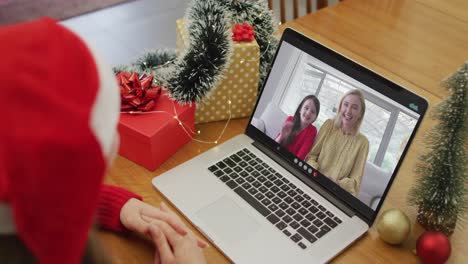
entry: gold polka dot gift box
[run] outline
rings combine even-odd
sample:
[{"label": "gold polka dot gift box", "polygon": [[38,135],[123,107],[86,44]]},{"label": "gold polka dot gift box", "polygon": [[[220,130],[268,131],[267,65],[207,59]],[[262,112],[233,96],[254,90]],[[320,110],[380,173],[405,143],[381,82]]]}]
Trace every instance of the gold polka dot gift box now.
[{"label": "gold polka dot gift box", "polygon": [[[233,42],[233,51],[231,55],[231,61],[230,65],[225,71],[222,79],[217,86],[212,89],[207,97],[201,103],[197,103],[195,115],[195,123],[203,123],[215,121],[226,120],[230,118],[240,118],[250,116],[256,101],[258,88],[259,76],[259,62],[260,50],[257,42],[254,40],[250,42]],[[176,21],[177,38],[176,45],[177,56],[183,53],[188,45],[189,38],[185,19],[180,19]]]}]

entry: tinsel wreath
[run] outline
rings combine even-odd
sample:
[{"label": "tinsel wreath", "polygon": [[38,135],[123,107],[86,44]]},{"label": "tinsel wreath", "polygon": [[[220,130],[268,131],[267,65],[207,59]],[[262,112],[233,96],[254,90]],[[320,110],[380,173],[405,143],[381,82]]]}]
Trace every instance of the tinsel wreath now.
[{"label": "tinsel wreath", "polygon": [[134,71],[154,75],[158,84],[168,88],[173,98],[181,102],[190,103],[194,101],[200,102],[206,96],[222,77],[223,71],[229,66],[232,49],[231,30],[234,24],[246,22],[254,27],[256,32],[255,39],[259,45],[261,57],[260,58],[259,87],[261,87],[267,74],[278,43],[275,35],[276,27],[272,13],[268,8],[267,2],[263,0],[193,0],[190,5],[185,16],[188,24],[189,44],[184,54],[176,58],[174,51],[155,51],[145,54],[136,62],[129,67],[121,66],[114,68],[114,72],[127,71]]}]

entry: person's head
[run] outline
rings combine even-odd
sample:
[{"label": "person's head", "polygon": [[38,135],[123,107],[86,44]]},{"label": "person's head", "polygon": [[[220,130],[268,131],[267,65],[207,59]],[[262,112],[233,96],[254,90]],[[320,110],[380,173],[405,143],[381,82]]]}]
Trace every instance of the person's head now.
[{"label": "person's head", "polygon": [[358,132],[362,123],[364,117],[365,111],[365,99],[363,94],[359,89],[355,89],[349,91],[344,94],[340,102],[337,114],[334,118],[334,122],[335,126],[340,128],[347,133],[354,134]]},{"label": "person's head", "polygon": [[[120,100],[118,86],[111,69],[76,35],[50,18],[15,25],[0,27],[0,46],[4,52],[0,69],[3,74],[0,107],[3,122],[9,129],[0,129],[0,244],[10,241],[15,236],[39,263],[79,263],[82,259],[98,198],[98,194],[105,173],[116,147]],[[1,252],[13,256],[22,250],[14,251],[15,245],[6,252],[1,247]],[[11,262],[0,255],[1,261]]]},{"label": "person's head", "polygon": [[300,122],[300,124],[304,126],[305,125],[311,124],[315,121],[318,116],[320,109],[320,103],[319,101],[315,95],[307,95],[309,96],[305,96],[297,108],[294,115],[294,122]]},{"label": "person's head", "polygon": [[301,129],[313,123],[317,118],[319,114],[320,110],[320,103],[315,95],[306,95],[302,100],[296,109],[292,120],[293,124],[292,131],[289,137],[285,141],[284,145],[288,145],[292,143],[295,137]]}]

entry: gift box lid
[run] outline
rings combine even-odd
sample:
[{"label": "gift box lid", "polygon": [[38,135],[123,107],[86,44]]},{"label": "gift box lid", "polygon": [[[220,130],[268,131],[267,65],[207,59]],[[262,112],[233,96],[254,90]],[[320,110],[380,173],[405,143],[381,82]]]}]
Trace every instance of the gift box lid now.
[{"label": "gift box lid", "polygon": [[195,104],[189,105],[182,105],[177,102],[170,99],[166,90],[163,90],[160,98],[156,102],[154,109],[149,112],[131,114],[123,113],[120,115],[119,128],[119,132],[133,137],[134,138],[139,141],[147,141],[168,127],[174,127],[175,125],[179,126],[178,122],[175,116],[178,115],[180,120],[184,121],[184,116],[192,110],[191,113],[193,115]]}]

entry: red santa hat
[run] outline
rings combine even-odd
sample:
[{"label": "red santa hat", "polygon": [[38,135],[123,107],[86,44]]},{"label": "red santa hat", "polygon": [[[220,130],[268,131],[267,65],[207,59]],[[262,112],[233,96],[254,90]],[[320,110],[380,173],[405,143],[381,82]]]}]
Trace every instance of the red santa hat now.
[{"label": "red santa hat", "polygon": [[0,27],[1,72],[0,121],[2,128],[0,132],[0,234],[16,233],[35,256],[40,263],[80,263],[96,206],[99,190],[112,150],[112,143],[115,138],[120,104],[118,87],[112,72],[78,36],[51,19],[40,20],[11,26]]}]

